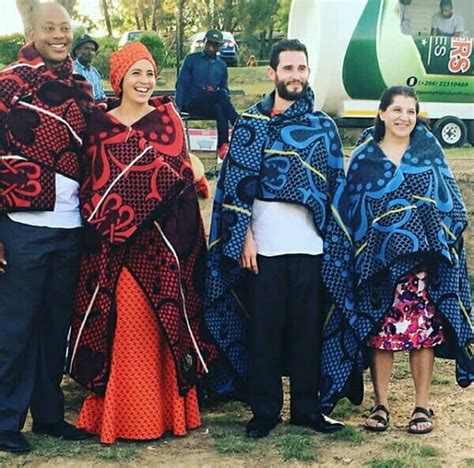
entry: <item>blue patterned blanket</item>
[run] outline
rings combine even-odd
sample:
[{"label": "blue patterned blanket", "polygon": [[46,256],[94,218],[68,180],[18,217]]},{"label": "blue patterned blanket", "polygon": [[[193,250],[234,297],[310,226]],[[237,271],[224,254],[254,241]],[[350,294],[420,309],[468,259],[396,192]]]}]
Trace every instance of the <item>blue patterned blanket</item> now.
[{"label": "blue patterned blanket", "polygon": [[325,409],[330,409],[341,396],[353,397],[360,394],[362,370],[368,366],[366,341],[385,315],[393,300],[395,287],[401,278],[421,264],[425,265],[429,273],[429,295],[444,319],[446,342],[434,349],[438,356],[456,360],[456,374],[458,385],[467,387],[474,378],[472,347],[474,340],[470,293],[462,235],[467,225],[467,215],[463,200],[440,145],[424,125],[418,124],[411,142],[398,167],[389,160],[370,136],[353,153],[348,171],[346,191],[350,199],[349,224],[354,243],[354,263],[355,305],[351,328],[346,327],[347,319],[336,311],[329,319],[325,330],[326,378],[335,383],[324,395]]},{"label": "blue patterned blanket", "polygon": [[351,263],[351,238],[335,205],[347,213],[347,207],[341,199],[344,181],[343,156],[340,140],[334,123],[325,113],[313,111],[314,101],[313,92],[308,88],[305,96],[296,101],[282,114],[270,116],[274,98],[273,94],[241,115],[234,130],[229,153],[224,162],[217,185],[212,216],[206,286],[205,315],[207,326],[222,351],[222,360],[207,379],[207,384],[217,392],[231,397],[245,399],[248,358],[247,335],[248,314],[246,310],[246,278],[249,273],[240,269],[238,264],[247,230],[251,221],[254,198],[301,204],[310,210],[316,228],[324,240],[323,279],[328,289],[330,301],[344,315],[344,308],[351,308],[349,283]]}]

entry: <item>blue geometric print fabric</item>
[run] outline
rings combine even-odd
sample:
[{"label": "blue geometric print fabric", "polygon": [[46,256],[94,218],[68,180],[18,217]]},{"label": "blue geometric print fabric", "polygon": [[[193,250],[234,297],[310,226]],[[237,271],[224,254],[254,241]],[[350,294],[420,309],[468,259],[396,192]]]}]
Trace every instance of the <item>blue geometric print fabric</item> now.
[{"label": "blue geometric print fabric", "polygon": [[456,376],[459,386],[466,387],[474,380],[472,350],[468,349],[474,342],[470,294],[462,236],[467,226],[467,215],[463,200],[440,145],[424,125],[418,124],[412,136],[410,144],[398,167],[389,160],[371,137],[353,152],[347,176],[347,186],[351,207],[349,221],[354,243],[355,255],[354,269],[355,297],[353,327],[344,328],[346,321],[336,313],[331,316],[325,329],[327,345],[324,352],[335,360],[326,374],[343,385],[333,394],[326,392],[324,396],[324,408],[331,409],[339,397],[346,396],[352,398],[361,391],[361,373],[368,364],[366,349],[367,340],[392,304],[395,288],[400,279],[422,263],[429,272],[429,295],[444,320],[446,343],[434,348],[437,356],[456,359]]},{"label": "blue geometric print fabric", "polygon": [[346,306],[350,295],[348,287],[351,265],[351,240],[342,218],[332,205],[337,201],[338,205],[347,211],[341,198],[344,186],[343,155],[340,140],[334,123],[325,113],[313,111],[314,97],[312,90],[308,88],[304,96],[296,101],[282,114],[270,116],[274,100],[274,93],[241,115],[234,129],[229,152],[222,167],[216,190],[211,225],[206,287],[205,316],[208,328],[222,350],[222,360],[207,379],[207,384],[219,393],[245,400],[248,359],[247,326],[250,318],[247,312],[246,283],[248,272],[238,267],[245,236],[251,221],[254,198],[299,204],[310,210],[316,229],[323,238],[330,261],[323,262],[323,279],[330,293],[330,300],[337,303],[338,309]]}]

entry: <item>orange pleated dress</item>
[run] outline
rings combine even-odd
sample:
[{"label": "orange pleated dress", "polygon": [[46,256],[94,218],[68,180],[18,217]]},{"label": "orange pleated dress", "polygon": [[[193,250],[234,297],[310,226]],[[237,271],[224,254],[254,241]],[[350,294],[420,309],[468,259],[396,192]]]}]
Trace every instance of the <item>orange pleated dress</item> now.
[{"label": "orange pleated dress", "polygon": [[170,349],[163,334],[143,292],[128,270],[124,268],[120,275],[117,288],[117,318],[111,360],[111,370],[105,396],[93,395],[87,397],[83,404],[77,422],[77,427],[98,435],[102,444],[114,444],[118,439],[137,440],[147,440],[156,439],[169,432],[176,436],[185,436],[188,430],[199,427],[201,423],[196,389],[194,388],[184,397],[179,397],[175,366]]}]

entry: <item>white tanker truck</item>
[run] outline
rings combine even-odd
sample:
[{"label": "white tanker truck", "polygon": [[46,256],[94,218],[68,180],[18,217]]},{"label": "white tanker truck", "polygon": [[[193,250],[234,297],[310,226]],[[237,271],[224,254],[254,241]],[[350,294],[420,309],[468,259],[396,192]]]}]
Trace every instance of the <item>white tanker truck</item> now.
[{"label": "white tanker truck", "polygon": [[433,131],[444,147],[462,146],[466,142],[474,144],[474,70],[473,62],[474,0],[453,0],[454,13],[464,19],[464,33],[462,37],[431,36],[431,18],[439,9],[439,0],[293,0],[290,13],[288,37],[297,38],[307,45],[311,70],[310,82],[316,93],[317,106],[335,117],[339,126],[365,127],[371,124],[376,113],[381,93],[386,87],[403,84],[412,86],[420,97],[422,114],[431,120]]}]

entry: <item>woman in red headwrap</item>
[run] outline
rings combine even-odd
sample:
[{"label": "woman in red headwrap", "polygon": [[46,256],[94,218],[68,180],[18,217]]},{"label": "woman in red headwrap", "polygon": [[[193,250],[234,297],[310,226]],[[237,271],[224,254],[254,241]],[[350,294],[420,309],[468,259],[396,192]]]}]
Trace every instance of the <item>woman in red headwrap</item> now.
[{"label": "woman in red headwrap", "polygon": [[84,402],[77,423],[78,427],[100,435],[101,443],[112,444],[119,438],[138,440],[156,439],[168,431],[175,435],[185,435],[188,430],[201,425],[195,386],[196,379],[216,356],[216,348],[206,338],[201,320],[201,312],[206,254],[203,229],[195,190],[192,167],[185,143],[182,123],[172,102],[165,97],[151,98],[157,74],[155,62],[144,45],[137,42],[128,44],[113,54],[110,60],[110,77],[112,86],[119,98],[118,106],[107,112],[97,108],[90,120],[86,150],[88,173],[82,188],[82,211],[86,224],[86,250],[83,258],[72,331],[69,368],[72,377],[93,392]]}]

